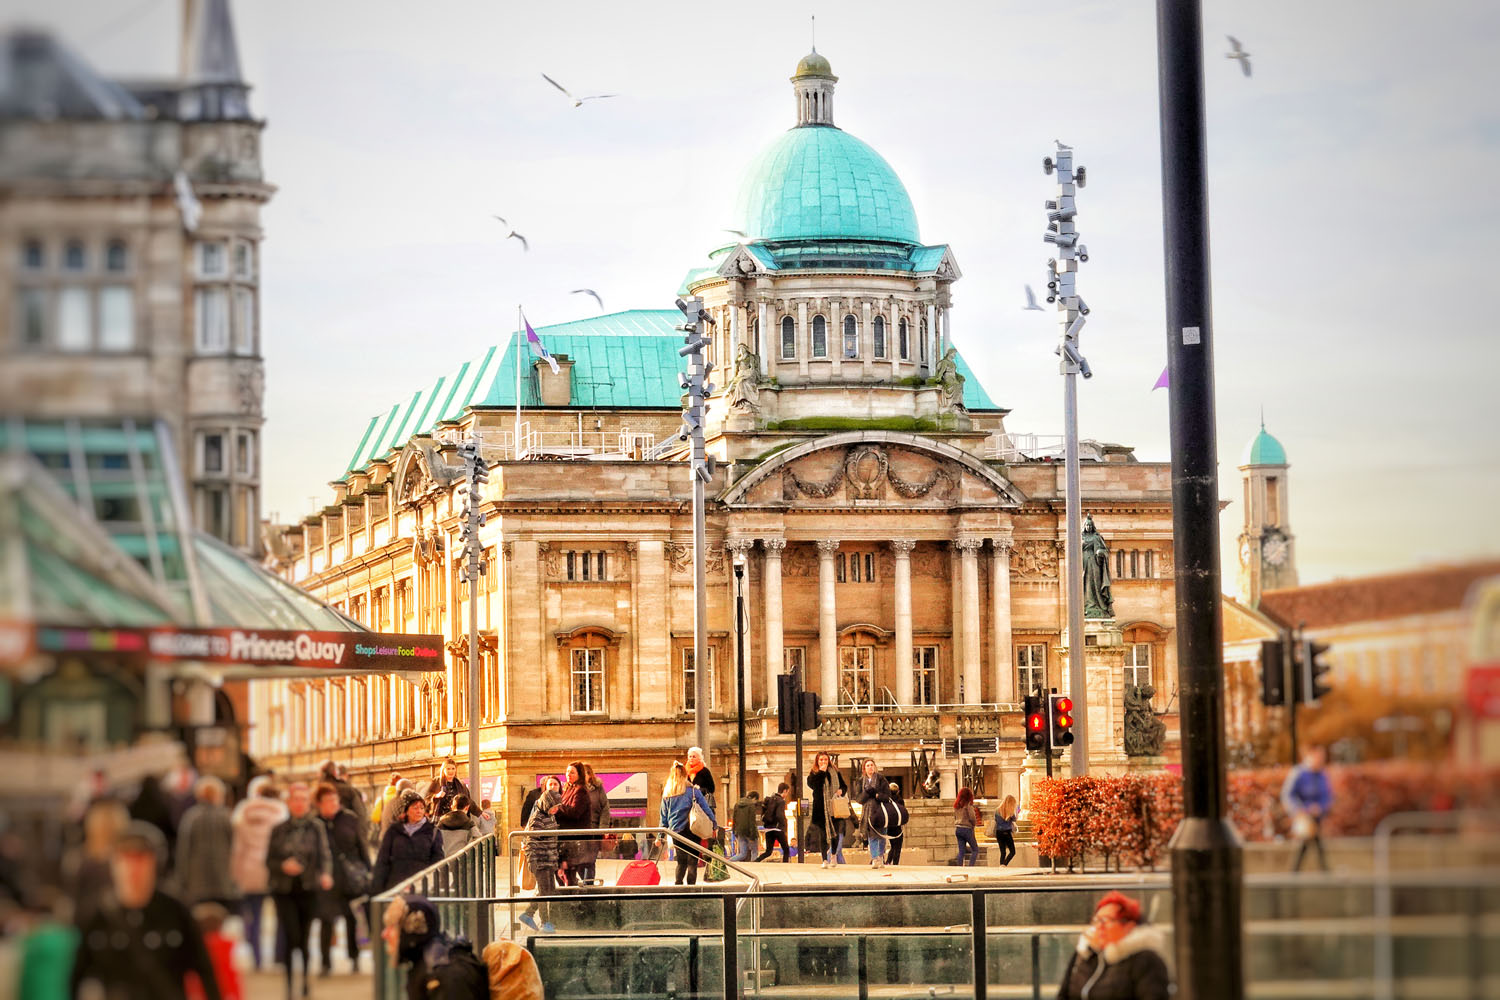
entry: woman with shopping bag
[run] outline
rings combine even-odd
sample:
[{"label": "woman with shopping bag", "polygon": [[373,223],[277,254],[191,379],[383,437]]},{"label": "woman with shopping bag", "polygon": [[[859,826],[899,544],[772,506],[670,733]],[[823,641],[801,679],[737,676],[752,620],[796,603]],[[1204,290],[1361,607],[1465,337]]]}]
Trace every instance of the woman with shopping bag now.
[{"label": "woman with shopping bag", "polygon": [[712,836],[716,825],[716,819],[712,808],[700,789],[690,781],[686,767],[680,762],[674,761],[665,780],[660,808],[659,825],[679,835],[682,839],[676,841],[676,870],[674,884],[696,884],[700,851],[689,845],[689,841],[706,839]]},{"label": "woman with shopping bag", "polygon": [[842,846],[843,826],[850,813],[847,795],[848,786],[841,774],[832,768],[830,754],[819,751],[807,779],[807,784],[811,794],[811,827],[817,834],[810,833],[809,839],[819,841],[823,855],[822,868],[835,867]]}]

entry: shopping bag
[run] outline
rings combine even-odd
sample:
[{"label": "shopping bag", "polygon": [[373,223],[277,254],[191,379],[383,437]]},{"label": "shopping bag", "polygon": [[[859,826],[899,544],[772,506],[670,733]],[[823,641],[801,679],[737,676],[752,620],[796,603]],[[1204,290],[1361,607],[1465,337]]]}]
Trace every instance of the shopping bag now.
[{"label": "shopping bag", "polygon": [[704,878],[705,882],[711,883],[724,881],[730,878],[722,847],[716,843],[710,847]]},{"label": "shopping bag", "polygon": [[714,822],[695,800],[691,807],[689,822],[689,828],[693,835],[701,839],[706,839],[712,836],[714,832]]},{"label": "shopping bag", "polygon": [[521,870],[521,887],[523,891],[528,891],[536,888],[536,879],[529,862],[523,860]]},{"label": "shopping bag", "polygon": [[836,819],[845,819],[850,817],[851,813],[850,801],[843,794],[837,794],[832,801],[832,816]]}]

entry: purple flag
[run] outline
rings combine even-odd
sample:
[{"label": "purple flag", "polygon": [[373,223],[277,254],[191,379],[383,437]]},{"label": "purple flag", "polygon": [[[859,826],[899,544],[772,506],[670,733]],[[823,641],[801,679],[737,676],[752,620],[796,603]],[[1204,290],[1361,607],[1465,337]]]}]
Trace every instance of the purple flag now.
[{"label": "purple flag", "polygon": [[1169,388],[1169,369],[1164,367],[1163,371],[1152,388],[1153,391],[1160,388]]},{"label": "purple flag", "polygon": [[548,363],[553,374],[558,374],[560,370],[556,361],[542,343],[538,336],[525,317],[523,312],[522,316],[527,341],[536,351],[542,359]]}]

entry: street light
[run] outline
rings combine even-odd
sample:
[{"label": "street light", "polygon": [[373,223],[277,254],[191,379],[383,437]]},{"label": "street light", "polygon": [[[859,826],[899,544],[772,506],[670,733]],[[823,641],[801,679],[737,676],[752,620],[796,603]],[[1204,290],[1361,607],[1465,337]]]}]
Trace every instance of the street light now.
[{"label": "street light", "polygon": [[734,557],[733,570],[736,584],[735,591],[736,675],[737,704],[738,774],[738,791],[741,798],[745,793],[746,772],[745,657],[745,632],[747,627],[744,605],[744,581],[747,559],[744,551],[737,551]]}]

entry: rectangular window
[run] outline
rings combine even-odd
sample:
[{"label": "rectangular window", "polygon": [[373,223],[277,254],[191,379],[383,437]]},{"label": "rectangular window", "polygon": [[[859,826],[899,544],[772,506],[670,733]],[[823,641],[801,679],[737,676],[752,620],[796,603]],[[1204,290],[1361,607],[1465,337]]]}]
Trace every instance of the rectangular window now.
[{"label": "rectangular window", "polygon": [[921,365],[926,365],[928,360],[928,327],[925,319],[920,323],[919,336],[919,357]]},{"label": "rectangular window", "polygon": [[843,553],[837,553],[834,558],[836,582],[841,583],[845,583],[847,579],[846,562],[846,555]]},{"label": "rectangular window", "polygon": [[223,353],[229,349],[229,320],[226,290],[222,288],[200,288],[195,293],[196,338],[197,350],[201,353]]},{"label": "rectangular window", "polygon": [[58,299],[58,320],[56,346],[59,350],[74,352],[89,350],[92,344],[89,290],[82,287],[65,287],[60,291]]},{"label": "rectangular window", "polygon": [[567,580],[572,581],[578,579],[575,553],[571,552],[566,552],[566,576]]},{"label": "rectangular window", "polygon": [[254,355],[256,351],[256,320],[255,295],[252,290],[245,288],[234,288],[234,337],[235,353],[244,356]]},{"label": "rectangular window", "polygon": [[873,345],[874,357],[880,360],[887,359],[887,338],[886,323],[884,317],[876,315],[872,322]]},{"label": "rectangular window", "polygon": [[796,669],[802,670],[805,684],[806,678],[806,647],[800,646],[789,646],[783,648],[783,669],[785,673],[790,674]]},{"label": "rectangular window", "polygon": [[843,358],[848,359],[857,359],[859,355],[859,342],[858,323],[854,316],[849,315],[844,318],[843,339]]},{"label": "rectangular window", "polygon": [[134,328],[133,295],[131,288],[122,286],[103,287],[99,293],[99,345],[102,350],[113,351],[126,351],[134,348]]},{"label": "rectangular window", "polygon": [[571,685],[571,711],[576,714],[585,713],[601,713],[604,709],[603,695],[604,689],[604,662],[605,650],[601,648],[574,648],[572,652]]},{"label": "rectangular window", "polygon": [[236,242],[234,249],[234,277],[238,280],[254,280],[254,249],[251,244],[244,242]]},{"label": "rectangular window", "polygon": [[215,537],[229,542],[229,524],[230,516],[227,492],[224,488],[203,488],[201,492],[201,528]]},{"label": "rectangular window", "polygon": [[23,288],[20,292],[19,305],[20,311],[19,326],[21,345],[30,348],[39,347],[45,344],[47,339],[46,314],[47,296],[45,290],[38,288]]},{"label": "rectangular window", "polygon": [[222,243],[206,242],[198,244],[198,274],[204,278],[222,277],[226,275],[225,260],[225,251]]},{"label": "rectangular window", "polygon": [[796,352],[795,321],[790,317],[784,317],[781,323],[781,356],[783,360],[791,360],[796,358]]},{"label": "rectangular window", "polygon": [[1141,554],[1142,559],[1141,566],[1142,571],[1140,575],[1144,578],[1154,578],[1154,559],[1152,550],[1144,550]]},{"label": "rectangular window", "polygon": [[840,671],[838,704],[859,707],[870,707],[874,701],[873,666],[873,646],[841,646],[839,650]]},{"label": "rectangular window", "polygon": [[235,470],[237,474],[244,476],[251,476],[254,465],[254,434],[249,431],[239,431],[236,435],[235,462]]},{"label": "rectangular window", "polygon": [[1278,477],[1266,477],[1266,515],[1265,524],[1270,525],[1280,525]]},{"label": "rectangular window", "polygon": [[596,563],[596,579],[603,581],[607,579],[607,560],[605,552],[600,551],[595,553]]},{"label": "rectangular window", "polygon": [[41,241],[33,239],[24,243],[22,253],[22,265],[26,270],[37,271],[42,270],[45,266],[45,250]]},{"label": "rectangular window", "polygon": [[1046,645],[1042,643],[1020,645],[1016,647],[1017,663],[1017,696],[1034,695],[1038,689],[1045,690],[1046,682]]},{"label": "rectangular window", "polygon": [[203,474],[221,474],[225,472],[224,449],[224,435],[220,433],[208,433],[201,436],[202,445],[201,466]]},{"label": "rectangular window", "polygon": [[913,664],[914,678],[913,695],[914,705],[936,705],[938,696],[938,646],[920,646],[913,649]]},{"label": "rectangular window", "polygon": [[[689,646],[682,650],[683,702],[684,710],[690,712],[696,710],[696,676],[694,650]],[[708,707],[711,712],[715,706],[715,673],[716,660],[714,647],[706,646],[705,653],[708,668],[705,680],[708,696]]]},{"label": "rectangular window", "polygon": [[875,558],[874,553],[868,552],[863,555],[865,570],[864,578],[866,582],[875,582]]},{"label": "rectangular window", "polygon": [[1126,650],[1127,654],[1124,669],[1124,683],[1128,686],[1139,686],[1151,684],[1151,657],[1152,647],[1150,643],[1133,643]]},{"label": "rectangular window", "polygon": [[828,353],[827,348],[827,339],[826,320],[821,316],[816,316],[812,321],[812,348],[811,357],[816,358],[826,358]]},{"label": "rectangular window", "polygon": [[862,561],[858,553],[851,553],[849,556],[849,578],[850,582],[857,583],[861,582],[862,576]]},{"label": "rectangular window", "polygon": [[908,321],[904,318],[899,321],[898,328],[898,342],[900,360],[905,361],[910,361],[910,338]]}]

